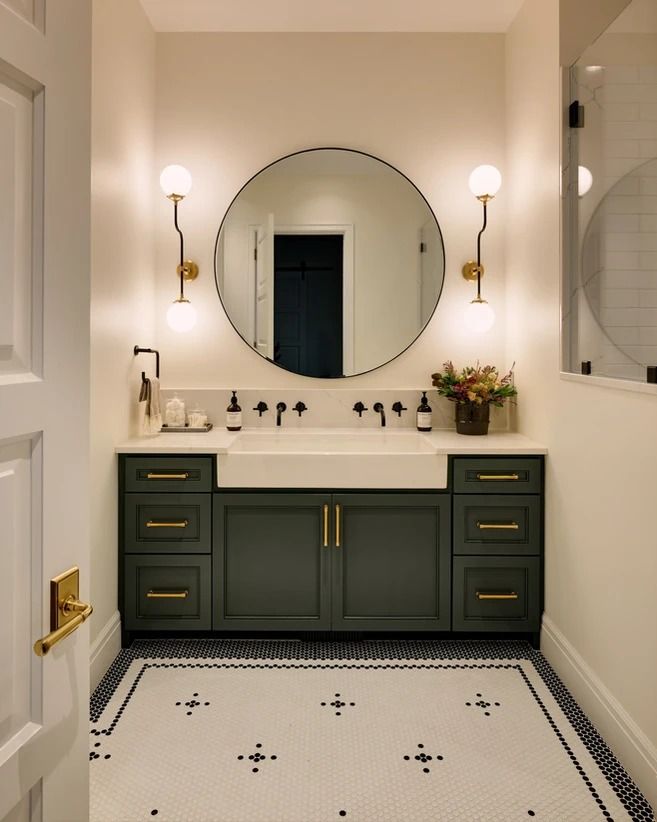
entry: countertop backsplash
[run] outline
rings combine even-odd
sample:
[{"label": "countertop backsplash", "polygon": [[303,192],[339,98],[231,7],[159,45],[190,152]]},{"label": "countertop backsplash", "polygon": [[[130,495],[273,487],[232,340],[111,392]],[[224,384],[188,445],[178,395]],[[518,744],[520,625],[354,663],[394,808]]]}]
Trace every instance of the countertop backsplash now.
[{"label": "countertop backsplash", "polygon": [[[277,403],[282,401],[288,406],[282,417],[282,427],[290,429],[317,428],[360,428],[375,429],[381,426],[380,415],[372,410],[376,401],[384,404],[387,429],[414,429],[416,425],[416,411],[421,399],[422,390],[395,390],[322,389],[290,390],[242,388],[236,386],[238,401],[243,413],[243,428],[269,428],[275,427]],[[178,389],[166,387],[162,389],[162,408],[175,392],[185,403],[187,413],[198,406],[207,413],[209,421],[219,427],[224,426],[226,409],[230,401],[232,388],[194,389]],[[427,388],[427,398],[433,410],[433,430],[451,430],[455,428],[453,403],[437,395],[434,389]],[[511,410],[508,406],[503,408],[491,408],[491,432],[511,431]],[[261,417],[252,409],[262,400],[270,407]],[[292,408],[300,400],[309,407],[300,417]],[[359,400],[368,408],[360,418],[352,408]],[[392,409],[392,404],[401,401],[406,410],[399,416]]]}]

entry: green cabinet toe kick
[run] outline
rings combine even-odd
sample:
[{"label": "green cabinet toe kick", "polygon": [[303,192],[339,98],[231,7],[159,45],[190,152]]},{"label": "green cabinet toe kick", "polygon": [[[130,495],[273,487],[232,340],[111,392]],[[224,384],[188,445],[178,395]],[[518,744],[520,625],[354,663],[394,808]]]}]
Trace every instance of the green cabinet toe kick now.
[{"label": "green cabinet toe kick", "polygon": [[119,455],[119,600],[125,643],[134,634],[193,632],[202,635],[280,633],[354,634],[526,635],[538,636],[543,604],[543,456],[450,457],[449,484],[445,490],[409,491],[224,490],[217,487],[215,457],[175,455]]}]

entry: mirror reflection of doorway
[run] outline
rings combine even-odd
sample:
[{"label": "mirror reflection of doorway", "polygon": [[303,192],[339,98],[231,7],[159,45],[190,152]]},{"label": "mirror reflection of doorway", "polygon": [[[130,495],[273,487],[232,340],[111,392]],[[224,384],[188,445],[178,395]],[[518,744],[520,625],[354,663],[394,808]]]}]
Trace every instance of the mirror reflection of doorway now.
[{"label": "mirror reflection of doorway", "polygon": [[284,234],[274,236],[274,361],[288,370],[311,377],[335,377],[343,375],[343,235]]}]

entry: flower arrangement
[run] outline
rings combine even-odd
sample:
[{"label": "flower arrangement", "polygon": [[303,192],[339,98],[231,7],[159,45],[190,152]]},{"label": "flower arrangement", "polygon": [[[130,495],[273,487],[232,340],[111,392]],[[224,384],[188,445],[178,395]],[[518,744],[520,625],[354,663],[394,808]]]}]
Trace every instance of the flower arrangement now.
[{"label": "flower arrangement", "polygon": [[443,364],[443,371],[432,375],[432,384],[436,387],[438,394],[444,396],[451,401],[461,405],[470,403],[478,406],[487,405],[503,406],[505,402],[512,401],[517,395],[517,390],[513,382],[513,367],[505,376],[501,376],[496,367],[488,365],[482,367],[478,362],[476,366],[467,366],[458,373],[451,360]]}]

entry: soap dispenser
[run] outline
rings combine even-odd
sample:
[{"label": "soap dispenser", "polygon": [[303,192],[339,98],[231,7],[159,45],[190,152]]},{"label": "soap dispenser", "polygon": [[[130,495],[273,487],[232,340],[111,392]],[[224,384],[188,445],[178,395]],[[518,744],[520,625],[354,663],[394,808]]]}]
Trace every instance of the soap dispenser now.
[{"label": "soap dispenser", "polygon": [[422,391],[422,398],[420,404],[417,409],[417,413],[416,417],[417,421],[417,430],[421,432],[430,432],[432,429],[432,410],[427,400],[426,391]]},{"label": "soap dispenser", "polygon": [[232,396],[230,404],[227,408],[226,419],[226,426],[228,431],[240,431],[242,426],[242,411],[237,399],[236,391],[232,391]]}]

